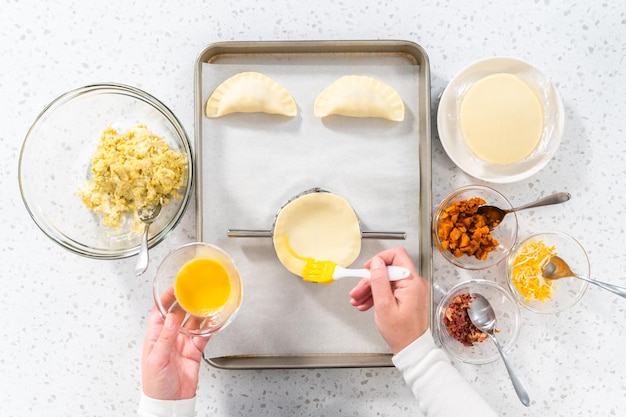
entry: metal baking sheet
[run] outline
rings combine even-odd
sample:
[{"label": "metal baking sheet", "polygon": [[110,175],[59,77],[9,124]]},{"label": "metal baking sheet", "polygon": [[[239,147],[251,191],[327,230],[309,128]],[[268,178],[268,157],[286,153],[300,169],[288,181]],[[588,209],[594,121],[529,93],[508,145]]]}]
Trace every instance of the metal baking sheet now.
[{"label": "metal baking sheet", "polygon": [[[379,40],[374,41],[315,41],[227,42],[208,45],[198,56],[195,69],[195,138],[197,238],[221,247],[230,253],[240,269],[244,288],[244,302],[238,315],[230,326],[214,336],[205,353],[205,360],[212,366],[229,369],[359,367],[391,366],[391,355],[376,330],[371,312],[359,313],[349,306],[347,293],[357,281],[342,280],[329,285],[306,283],[286,270],[277,259],[270,238],[228,238],[228,229],[270,229],[276,212],[285,201],[306,189],[318,187],[337,193],[350,201],[365,229],[381,231],[404,231],[408,235],[404,243],[364,239],[361,257],[355,263],[356,267],[383,248],[399,245],[406,247],[424,278],[432,282],[431,186],[430,69],[427,55],[419,45],[409,41]],[[407,109],[407,118],[400,124],[390,125],[388,121],[334,117],[321,121],[314,118],[311,105],[316,89],[333,81],[339,75],[370,75],[383,81],[394,78],[405,87],[400,92]],[[275,116],[249,114],[209,120],[204,114],[204,106],[213,89],[229,76],[242,71],[259,71],[280,82],[293,93],[298,105],[299,116],[290,122]],[[381,158],[381,164],[372,164],[385,147],[400,151],[393,157]],[[301,147],[318,139],[318,149]],[[319,314],[322,324],[309,315]]]}]

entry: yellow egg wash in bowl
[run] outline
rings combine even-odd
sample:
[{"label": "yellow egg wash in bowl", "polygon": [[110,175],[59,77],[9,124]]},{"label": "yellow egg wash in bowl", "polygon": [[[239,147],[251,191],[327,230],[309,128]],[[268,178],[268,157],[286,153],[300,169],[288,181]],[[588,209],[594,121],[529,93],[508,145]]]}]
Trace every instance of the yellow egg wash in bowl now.
[{"label": "yellow egg wash in bowl", "polygon": [[231,286],[227,270],[214,260],[201,258],[188,261],[178,272],[175,283],[175,297],[183,309],[192,315],[200,317],[207,317],[224,307],[229,298],[231,290]]},{"label": "yellow egg wash in bowl", "polygon": [[229,254],[220,248],[207,243],[196,242],[179,247],[168,254],[158,267],[153,284],[153,294],[155,303],[162,317],[173,313],[181,322],[180,333],[192,336],[208,336],[222,329],[232,322],[241,305],[243,294],[242,284],[238,269]]}]

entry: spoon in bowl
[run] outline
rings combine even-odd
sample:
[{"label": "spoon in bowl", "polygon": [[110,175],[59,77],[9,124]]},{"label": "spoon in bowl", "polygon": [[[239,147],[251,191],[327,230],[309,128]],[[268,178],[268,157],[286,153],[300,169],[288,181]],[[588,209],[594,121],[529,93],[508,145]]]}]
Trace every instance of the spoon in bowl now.
[{"label": "spoon in bowl", "polygon": [[553,280],[568,277],[575,277],[596,285],[620,296],[626,298],[626,288],[603,282],[587,277],[574,273],[563,259],[557,256],[553,256],[542,266],[542,276],[547,279]]},{"label": "spoon in bowl", "polygon": [[499,225],[505,216],[507,214],[518,211],[537,207],[563,203],[571,199],[570,193],[563,192],[559,192],[537,200],[528,204],[511,209],[506,210],[496,207],[497,206],[483,205],[478,207],[477,213],[485,216],[487,225],[492,229]]},{"label": "spoon in bowl", "polygon": [[135,269],[136,276],[140,276],[147,270],[149,262],[148,247],[148,233],[150,224],[154,222],[161,212],[161,206],[160,202],[154,205],[142,207],[138,211],[138,217],[145,225],[142,241],[138,255],[137,263]]},{"label": "spoon in bowl", "polygon": [[494,335],[497,321],[495,313],[489,301],[482,295],[475,293],[471,295],[472,299],[470,306],[467,310],[468,315],[472,323],[480,330],[486,333],[493,341],[500,354],[512,382],[514,388],[521,402],[526,406],[530,406],[530,398],[523,384],[513,369],[501,346]]}]

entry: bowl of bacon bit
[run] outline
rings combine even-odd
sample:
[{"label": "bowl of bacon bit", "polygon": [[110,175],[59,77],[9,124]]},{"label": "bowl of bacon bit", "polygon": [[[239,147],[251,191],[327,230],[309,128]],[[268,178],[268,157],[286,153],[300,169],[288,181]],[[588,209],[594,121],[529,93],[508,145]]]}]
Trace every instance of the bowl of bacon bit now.
[{"label": "bowl of bacon bit", "polygon": [[520,304],[531,311],[539,313],[558,313],[573,306],[582,298],[588,286],[586,281],[573,277],[568,277],[555,280],[543,278],[543,267],[554,255],[564,259],[572,270],[581,275],[590,276],[590,263],[586,252],[582,245],[574,238],[567,234],[559,232],[543,232],[532,234],[519,242],[512,250],[507,260],[507,267],[508,283],[511,291]]},{"label": "bowl of bacon bit", "polygon": [[436,330],[441,345],[452,357],[466,363],[475,364],[484,364],[492,362],[500,358],[495,344],[488,341],[488,335],[475,327],[471,321],[467,312],[472,307],[473,294],[480,294],[487,299],[492,306],[496,314],[497,320],[496,332],[498,341],[505,352],[509,352],[515,344],[519,333],[521,323],[519,306],[506,288],[493,281],[478,279],[460,283],[453,287],[439,303],[436,312]]},{"label": "bowl of bacon bit", "polygon": [[490,224],[488,217],[481,212],[480,206],[493,206],[506,210],[512,209],[512,205],[504,195],[492,188],[480,185],[469,185],[454,190],[445,197],[436,209],[433,217],[432,228],[433,240],[440,253],[450,262],[459,267],[471,270],[485,269],[494,265],[506,258],[516,241],[518,229],[518,222],[515,212],[508,213],[498,225]]}]

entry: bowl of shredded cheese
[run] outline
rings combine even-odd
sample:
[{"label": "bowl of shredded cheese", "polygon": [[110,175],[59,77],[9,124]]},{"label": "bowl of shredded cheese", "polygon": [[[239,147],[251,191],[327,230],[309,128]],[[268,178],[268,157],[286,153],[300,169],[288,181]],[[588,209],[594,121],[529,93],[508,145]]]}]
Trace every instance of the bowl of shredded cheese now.
[{"label": "bowl of shredded cheese", "polygon": [[193,176],[192,154],[189,140],[181,124],[169,108],[150,94],[130,86],[115,84],[96,84],[75,89],[56,98],[40,113],[27,133],[20,153],[19,170],[20,191],[27,210],[39,228],[51,239],[65,248],[84,256],[103,259],[119,259],[137,254],[142,240],[143,225],[137,215],[138,209],[161,203],[162,211],[150,228],[149,245],[153,246],[161,242],[178,223],[190,200]]},{"label": "bowl of shredded cheese", "polygon": [[507,266],[508,284],[512,293],[522,306],[534,312],[541,313],[558,313],[575,305],[583,296],[588,286],[587,282],[574,277],[555,280],[549,280],[542,277],[542,269],[552,256],[557,255],[566,261],[573,271],[586,276],[590,276],[590,263],[586,252],[582,245],[573,237],[561,232],[550,231],[532,234],[519,242],[511,252],[507,259]]}]

